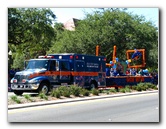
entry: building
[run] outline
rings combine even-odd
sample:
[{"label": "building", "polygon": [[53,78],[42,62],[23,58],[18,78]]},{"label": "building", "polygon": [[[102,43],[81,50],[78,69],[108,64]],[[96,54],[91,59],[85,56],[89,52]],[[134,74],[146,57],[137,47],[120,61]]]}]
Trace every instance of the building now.
[{"label": "building", "polygon": [[74,31],[76,26],[77,26],[77,23],[79,20],[80,19],[72,18],[70,19],[66,22],[64,24],[64,28],[71,31]]}]

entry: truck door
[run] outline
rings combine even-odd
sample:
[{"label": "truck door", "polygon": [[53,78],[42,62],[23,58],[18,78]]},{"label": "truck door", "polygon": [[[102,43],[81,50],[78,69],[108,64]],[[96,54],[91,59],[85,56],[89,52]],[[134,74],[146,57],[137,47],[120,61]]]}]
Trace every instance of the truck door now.
[{"label": "truck door", "polygon": [[69,61],[59,61],[60,77],[59,79],[61,83],[70,83],[70,76],[71,78],[70,73],[70,65]]},{"label": "truck door", "polygon": [[60,71],[58,70],[57,66],[59,62],[56,62],[56,60],[52,60],[51,59],[50,64],[49,70],[51,74],[50,79],[51,85],[56,86],[57,83],[59,79],[59,75],[56,73]]},{"label": "truck door", "polygon": [[85,76],[80,73],[84,73],[85,71],[85,62],[83,61],[76,61],[76,68],[75,66],[76,70],[77,74],[78,73],[76,77],[75,75],[75,81],[77,85],[83,87],[85,84]]}]

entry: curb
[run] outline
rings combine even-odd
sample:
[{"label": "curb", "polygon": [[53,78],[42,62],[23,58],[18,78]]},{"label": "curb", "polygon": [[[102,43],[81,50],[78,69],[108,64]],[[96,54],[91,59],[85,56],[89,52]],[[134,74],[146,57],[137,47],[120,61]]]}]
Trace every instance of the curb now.
[{"label": "curb", "polygon": [[42,106],[56,104],[67,103],[72,102],[85,101],[89,100],[102,99],[109,98],[120,97],[134,95],[144,94],[155,93],[160,92],[157,90],[153,90],[155,91],[144,91],[140,92],[128,93],[116,94],[112,95],[98,96],[89,97],[83,98],[71,98],[62,100],[46,101],[42,102],[38,102],[30,103],[22,104],[8,105],[8,110],[17,109],[31,107],[38,106]]}]

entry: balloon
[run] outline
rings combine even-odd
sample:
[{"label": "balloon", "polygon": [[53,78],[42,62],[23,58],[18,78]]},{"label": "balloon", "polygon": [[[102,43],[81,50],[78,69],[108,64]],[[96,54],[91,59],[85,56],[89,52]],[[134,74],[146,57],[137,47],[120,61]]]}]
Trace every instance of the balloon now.
[{"label": "balloon", "polygon": [[113,61],[110,61],[110,64],[113,64]]},{"label": "balloon", "polygon": [[146,69],[142,71],[145,73],[148,73],[148,70]]},{"label": "balloon", "polygon": [[116,68],[116,64],[115,65],[114,63],[113,68]]},{"label": "balloon", "polygon": [[126,60],[127,66],[129,64],[128,60]]},{"label": "balloon", "polygon": [[117,63],[118,62],[118,58],[116,58]]},{"label": "balloon", "polygon": [[131,59],[129,59],[128,62],[131,62]]}]

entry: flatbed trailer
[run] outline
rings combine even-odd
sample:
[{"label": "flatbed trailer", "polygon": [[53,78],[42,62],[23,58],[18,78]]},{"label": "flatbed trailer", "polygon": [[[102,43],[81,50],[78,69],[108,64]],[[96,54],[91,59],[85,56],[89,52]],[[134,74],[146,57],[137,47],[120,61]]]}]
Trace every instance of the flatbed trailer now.
[{"label": "flatbed trailer", "polygon": [[114,77],[106,77],[106,87],[110,87],[123,88],[128,85],[129,86],[137,85],[137,84],[142,82],[147,83],[145,82],[149,83],[147,82],[151,83],[152,81],[152,76],[116,76]]}]

